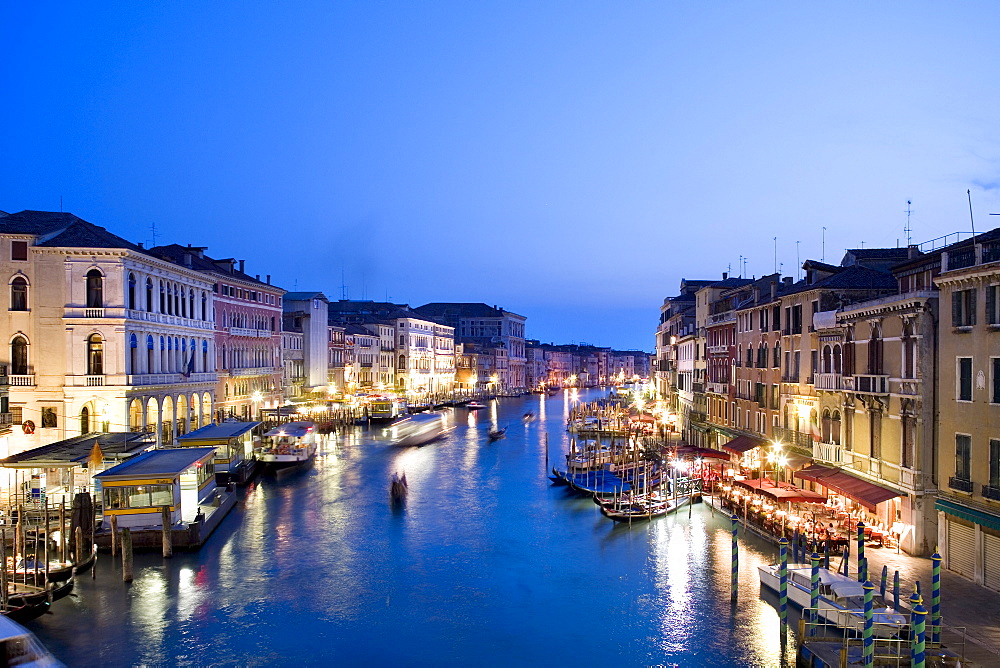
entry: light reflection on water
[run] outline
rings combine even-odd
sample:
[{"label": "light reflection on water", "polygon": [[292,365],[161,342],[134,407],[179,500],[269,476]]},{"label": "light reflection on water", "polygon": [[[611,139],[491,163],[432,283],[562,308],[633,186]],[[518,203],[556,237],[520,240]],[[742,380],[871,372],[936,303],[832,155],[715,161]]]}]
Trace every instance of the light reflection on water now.
[{"label": "light reflection on water", "polygon": [[[102,554],[96,580],[82,579],[77,587],[78,597],[55,604],[54,613],[30,624],[42,640],[68,664],[263,665],[300,664],[547,665],[561,657],[590,664],[645,665],[779,665],[792,655],[793,642],[781,647],[777,615],[772,603],[760,600],[756,566],[774,558],[774,550],[751,537],[741,542],[740,599],[734,609],[729,598],[729,521],[702,505],[670,517],[626,527],[606,520],[592,501],[574,497],[546,480],[544,441],[548,435],[550,465],[559,465],[570,441],[565,422],[574,404],[595,399],[600,393],[565,391],[554,397],[535,396],[503,400],[479,412],[456,409],[447,417],[457,428],[438,443],[419,448],[392,448],[383,429],[359,430],[326,440],[312,470],[281,480],[258,480],[246,490],[245,498],[201,551],[164,560],[154,554],[136,554],[136,580],[130,587],[120,582],[120,563]],[[411,490],[404,508],[389,505],[389,478],[393,472],[406,473]],[[494,425],[511,425],[505,440],[487,443],[486,431]],[[538,419],[521,425],[522,416],[531,409]]]}]

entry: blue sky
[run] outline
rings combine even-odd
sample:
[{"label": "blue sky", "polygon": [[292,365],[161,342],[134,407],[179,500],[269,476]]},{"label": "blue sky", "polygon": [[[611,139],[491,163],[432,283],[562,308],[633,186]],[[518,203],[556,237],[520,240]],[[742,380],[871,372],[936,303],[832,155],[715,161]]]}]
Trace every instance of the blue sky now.
[{"label": "blue sky", "polygon": [[905,244],[906,200],[911,200],[914,243],[970,227],[966,189],[971,189],[978,230],[993,227],[1000,209],[1000,86],[1000,6],[995,3],[779,3],[571,2],[107,3],[0,3],[0,24],[9,28],[0,44],[0,210],[64,209],[137,241],[173,242],[207,245],[211,254],[244,258],[251,273],[269,274],[286,289],[318,289],[339,298],[342,274],[351,298],[388,298],[417,305],[430,301],[482,301],[528,315],[528,335],[546,340],[651,349],[660,303],[686,278],[711,278],[738,271],[744,255],[748,276],[770,273],[776,261],[793,276],[797,259],[821,258],[836,262],[847,247]]}]

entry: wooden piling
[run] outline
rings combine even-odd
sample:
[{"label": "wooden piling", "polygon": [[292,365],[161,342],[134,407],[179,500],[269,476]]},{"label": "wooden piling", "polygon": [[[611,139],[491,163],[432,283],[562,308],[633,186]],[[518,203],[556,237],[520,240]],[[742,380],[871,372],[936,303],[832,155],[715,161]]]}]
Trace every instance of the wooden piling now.
[{"label": "wooden piling", "polygon": [[78,526],[77,525],[75,535],[75,557],[74,559],[75,563],[80,563],[89,555],[84,552],[83,537],[83,532],[82,527]]},{"label": "wooden piling", "polygon": [[111,536],[110,545],[111,557],[114,558],[117,554],[117,550],[119,539],[117,521],[117,515],[113,514],[110,517]]},{"label": "wooden piling", "polygon": [[0,605],[4,611],[7,607],[8,583],[7,556],[6,551],[6,527],[0,530],[0,562],[4,566],[0,571]]},{"label": "wooden piling", "polygon": [[173,553],[172,546],[172,525],[169,505],[162,505],[161,508],[162,553],[164,558],[171,558]]},{"label": "wooden piling", "polygon": [[126,527],[122,529],[121,536],[122,558],[122,578],[124,582],[133,582],[133,560],[132,541],[129,528]]},{"label": "wooden piling", "polygon": [[68,554],[68,543],[69,543],[66,526],[66,518],[65,499],[60,504],[60,535],[61,561],[65,563],[69,561]]}]

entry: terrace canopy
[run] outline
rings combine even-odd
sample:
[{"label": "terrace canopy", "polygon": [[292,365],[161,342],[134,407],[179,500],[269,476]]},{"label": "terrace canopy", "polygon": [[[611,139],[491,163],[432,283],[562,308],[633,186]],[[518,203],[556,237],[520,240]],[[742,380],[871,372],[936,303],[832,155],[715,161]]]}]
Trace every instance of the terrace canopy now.
[{"label": "terrace canopy", "polygon": [[863,480],[840,469],[815,464],[794,473],[795,477],[805,480],[810,480],[851,499],[871,510],[875,511],[877,504],[895,497],[902,496],[900,492]]},{"label": "terrace canopy", "polygon": [[768,496],[775,501],[799,503],[803,502],[824,504],[827,500],[825,496],[809,490],[805,490],[786,483],[775,483],[769,479],[737,480],[736,484],[753,492]]}]

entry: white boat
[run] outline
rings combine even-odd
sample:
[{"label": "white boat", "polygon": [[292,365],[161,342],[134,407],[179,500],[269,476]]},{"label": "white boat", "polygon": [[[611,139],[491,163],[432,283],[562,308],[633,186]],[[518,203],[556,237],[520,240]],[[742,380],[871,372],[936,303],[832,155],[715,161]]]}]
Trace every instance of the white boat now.
[{"label": "white boat", "polygon": [[370,419],[374,421],[392,421],[406,414],[407,408],[405,401],[398,399],[387,397],[380,397],[370,401],[368,407]]},{"label": "white boat", "polygon": [[257,458],[267,470],[274,471],[304,466],[312,462],[316,454],[317,449],[316,438],[316,426],[313,422],[303,421],[283,424],[265,433],[260,447],[256,452]]},{"label": "white boat", "polygon": [[486,408],[485,405],[477,401],[471,401],[465,405],[465,408],[469,410],[478,410]]},{"label": "white boat", "polygon": [[[849,577],[820,567],[819,597],[817,606],[821,622],[831,623],[840,628],[861,634],[864,627],[864,591],[861,583]],[[907,616],[894,611],[877,592],[873,597],[873,632],[875,636],[885,638],[896,637],[908,627]],[[801,564],[789,564],[788,569],[787,593],[789,601],[801,608],[811,608],[811,565]],[[761,585],[779,593],[779,565],[758,566]]]},{"label": "white boat", "polygon": [[404,447],[409,446],[418,446],[426,444],[443,436],[447,430],[443,414],[436,412],[424,412],[395,423],[392,428],[392,441],[393,445]]},{"label": "white boat", "polygon": [[16,666],[24,668],[65,668],[65,664],[57,660],[32,633],[5,615],[0,615],[0,656],[7,657],[3,665]]}]

